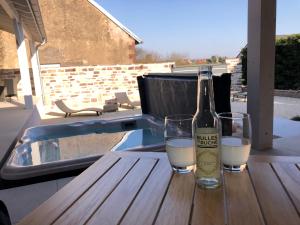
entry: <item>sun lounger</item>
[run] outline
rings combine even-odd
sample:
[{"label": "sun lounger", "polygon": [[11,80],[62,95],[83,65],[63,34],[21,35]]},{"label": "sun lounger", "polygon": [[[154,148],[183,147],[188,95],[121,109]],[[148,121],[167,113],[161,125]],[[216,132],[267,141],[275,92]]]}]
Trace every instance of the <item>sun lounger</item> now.
[{"label": "sun lounger", "polygon": [[105,100],[103,107],[103,112],[116,112],[118,110],[118,106],[117,99],[107,99],[109,100]]},{"label": "sun lounger", "polygon": [[85,108],[77,110],[73,109],[71,109],[67,106],[66,105],[63,100],[58,100],[56,101],[55,102],[56,106],[62,111],[65,113],[65,118],[69,116],[71,116],[71,114],[80,112],[85,111],[92,111],[96,112],[96,113],[98,116],[102,114],[103,110],[102,108]]},{"label": "sun lounger", "polygon": [[128,96],[126,92],[117,92],[116,91],[115,96],[120,107],[129,108],[133,109],[134,108],[138,106],[140,106],[140,102],[138,101],[131,101]]}]

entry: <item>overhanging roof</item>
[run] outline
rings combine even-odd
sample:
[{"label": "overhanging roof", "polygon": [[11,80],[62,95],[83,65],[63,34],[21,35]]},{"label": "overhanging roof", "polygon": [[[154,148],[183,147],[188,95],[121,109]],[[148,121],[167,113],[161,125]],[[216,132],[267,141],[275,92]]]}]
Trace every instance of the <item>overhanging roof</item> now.
[{"label": "overhanging roof", "polygon": [[14,34],[13,19],[16,19],[17,21],[21,21],[26,37],[34,41],[42,43],[46,39],[46,35],[40,10],[38,0],[0,0],[0,29]]},{"label": "overhanging roof", "polygon": [[94,0],[88,0],[89,2],[101,12],[105,15],[118,26],[123,30],[136,41],[136,44],[140,44],[142,43],[142,39],[141,39],[130,30],[126,27],[108,12],[102,7]]},{"label": "overhanging roof", "polygon": [[0,4],[0,30],[2,30],[12,33],[14,33],[13,24],[11,19],[7,13],[6,12]]}]

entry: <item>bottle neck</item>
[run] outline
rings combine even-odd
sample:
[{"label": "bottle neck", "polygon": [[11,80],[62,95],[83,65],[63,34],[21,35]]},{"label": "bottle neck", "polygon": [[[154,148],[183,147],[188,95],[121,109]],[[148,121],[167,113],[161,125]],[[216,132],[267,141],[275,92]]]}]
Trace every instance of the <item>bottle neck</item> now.
[{"label": "bottle neck", "polygon": [[200,112],[206,111],[215,112],[215,106],[214,99],[213,86],[212,77],[211,73],[203,74],[200,73],[198,76],[198,90],[197,107],[197,111]]}]

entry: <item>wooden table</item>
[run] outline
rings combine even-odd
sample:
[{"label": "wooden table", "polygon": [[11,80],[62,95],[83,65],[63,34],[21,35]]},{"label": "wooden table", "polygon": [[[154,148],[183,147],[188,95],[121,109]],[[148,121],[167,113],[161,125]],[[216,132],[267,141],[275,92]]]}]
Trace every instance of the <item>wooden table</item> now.
[{"label": "wooden table", "polygon": [[240,173],[224,173],[224,182],[222,188],[215,190],[202,190],[195,185],[193,174],[179,175],[172,172],[165,153],[124,153],[110,153],[104,156],[21,221],[20,225],[28,224],[33,225],[64,224],[72,225],[87,224],[94,224],[149,225],[156,224],[163,225],[174,224],[178,225],[199,224],[207,225],[230,224],[254,225],[258,224],[277,225],[300,225],[300,157],[272,157],[252,156],[249,160],[247,171]]}]

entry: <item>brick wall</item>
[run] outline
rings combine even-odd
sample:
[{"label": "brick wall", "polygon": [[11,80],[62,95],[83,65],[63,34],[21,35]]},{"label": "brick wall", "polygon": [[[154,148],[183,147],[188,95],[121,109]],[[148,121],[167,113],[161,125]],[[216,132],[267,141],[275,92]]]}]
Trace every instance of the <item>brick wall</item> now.
[{"label": "brick wall", "polygon": [[157,72],[162,73],[167,72],[171,72],[172,63],[161,63],[157,64],[138,64],[126,65],[104,66],[85,66],[49,68],[43,67],[41,70],[41,77],[43,88],[45,105],[55,110],[54,101],[58,99],[64,99],[70,107],[84,107],[91,106],[95,107],[100,104],[105,99],[113,98],[115,92],[125,91],[132,100],[138,100],[139,96],[138,91],[137,76],[144,75],[150,73]]},{"label": "brick wall", "polygon": [[[17,67],[16,69],[0,69],[0,86],[4,85],[5,87],[5,80],[10,79],[14,80],[13,81],[14,94],[18,95],[16,96],[21,96],[23,95],[22,92],[21,82],[20,71]],[[29,73],[30,71],[30,77],[31,81],[32,91],[33,95],[35,95],[34,85],[32,71],[30,68]]]}]

